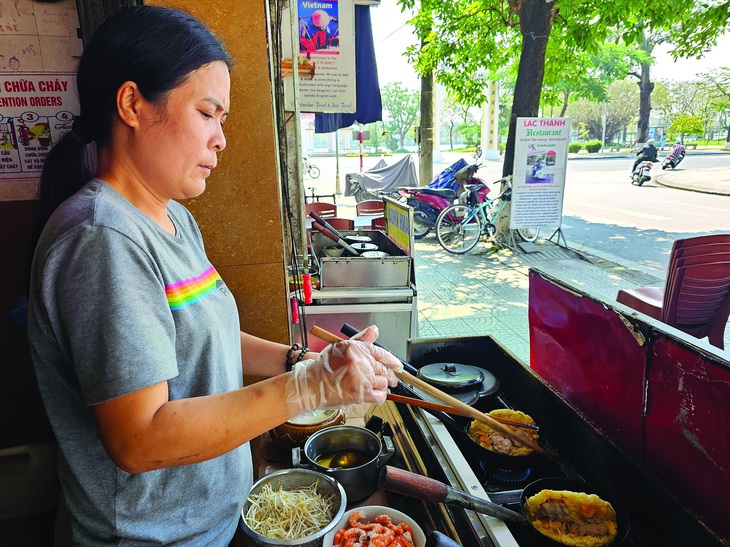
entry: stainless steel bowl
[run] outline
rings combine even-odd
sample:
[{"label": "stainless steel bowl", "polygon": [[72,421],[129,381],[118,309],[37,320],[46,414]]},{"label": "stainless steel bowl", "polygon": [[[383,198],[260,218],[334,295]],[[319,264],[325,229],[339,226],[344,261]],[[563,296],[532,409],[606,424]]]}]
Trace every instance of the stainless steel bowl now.
[{"label": "stainless steel bowl", "polygon": [[295,469],[287,469],[269,473],[253,484],[250,494],[256,495],[268,484],[277,489],[280,485],[282,489],[287,490],[304,487],[308,487],[317,482],[317,491],[320,495],[328,497],[333,496],[333,513],[330,523],[317,532],[303,538],[287,540],[270,538],[259,534],[251,529],[246,522],[245,517],[250,505],[250,496],[245,502],[242,511],[241,527],[244,531],[257,545],[265,547],[287,546],[308,547],[321,547],[324,536],[337,525],[345,511],[347,502],[347,498],[344,488],[336,479],[322,473],[307,469],[299,468]]}]

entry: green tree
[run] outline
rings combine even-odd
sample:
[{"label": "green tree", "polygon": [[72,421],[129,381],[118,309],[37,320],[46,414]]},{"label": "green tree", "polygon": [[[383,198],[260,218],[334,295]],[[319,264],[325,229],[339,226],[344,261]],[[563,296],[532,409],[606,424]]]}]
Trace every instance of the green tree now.
[{"label": "green tree", "polygon": [[707,83],[709,87],[709,91],[714,99],[714,103],[720,122],[726,127],[727,131],[726,142],[724,148],[730,151],[730,123],[728,119],[730,116],[730,67],[723,67],[700,75],[703,81]]},{"label": "green tree", "polygon": [[468,128],[476,123],[476,118],[472,108],[459,102],[455,95],[449,93],[442,103],[442,109],[440,117],[440,122],[447,130],[449,137],[450,149],[454,150],[454,137],[460,133],[465,136],[461,128]]},{"label": "green tree", "polygon": [[717,118],[717,107],[716,100],[708,83],[703,81],[690,81],[680,82],[668,81],[663,83],[665,91],[656,98],[657,110],[661,115],[664,122],[671,125],[680,115],[685,115],[697,117],[701,120],[703,128],[702,134],[706,135]]},{"label": "green tree", "polygon": [[595,54],[582,51],[577,52],[574,67],[569,67],[562,80],[556,84],[544,85],[542,103],[550,105],[563,104],[558,117],[564,117],[569,104],[576,100],[585,100],[596,103],[607,103],[609,86],[614,82],[624,79],[631,71],[635,64],[644,61],[650,62],[650,58],[644,51],[631,46],[609,42],[600,46]]},{"label": "green tree", "polygon": [[391,133],[397,136],[401,148],[404,148],[405,138],[418,118],[420,107],[420,94],[415,91],[411,91],[407,89],[399,82],[393,82],[385,85],[381,92],[383,109],[387,111],[388,115],[387,120],[387,125]]},{"label": "green tree", "polygon": [[386,131],[383,122],[378,121],[364,125],[369,134],[369,138],[367,141],[368,145],[371,146],[376,153],[380,147],[385,144]]},{"label": "green tree", "polygon": [[610,85],[608,91],[607,102],[602,104],[594,103],[584,99],[578,100],[570,105],[567,112],[576,125],[585,124],[588,138],[595,139],[601,139],[603,135],[603,121],[605,112],[606,127],[605,136],[607,142],[617,142],[622,141],[621,132],[625,130],[629,124],[633,123],[638,113],[638,101],[639,91],[635,85],[625,78]]},{"label": "green tree", "polygon": [[[683,46],[682,54],[698,54],[712,45],[714,37],[698,45],[694,35],[708,36],[710,27],[715,33],[728,25],[728,1],[723,2],[724,11],[693,0],[673,0],[671,8],[650,3],[625,0],[598,3],[586,0],[513,0],[506,2],[491,0],[420,0],[418,13],[411,21],[425,44],[408,51],[418,72],[436,71],[438,81],[470,104],[480,104],[486,77],[497,78],[518,59],[508,137],[505,150],[503,176],[511,174],[514,156],[514,137],[517,117],[537,117],[543,85],[557,85],[575,62],[578,52],[596,53],[601,45],[616,35],[625,44],[640,43],[644,32],[667,28],[673,23],[682,28],[682,33],[672,37]],[[417,0],[397,0],[403,7],[414,8]]]},{"label": "green tree", "polygon": [[474,146],[479,143],[481,135],[481,124],[471,121],[473,122],[469,122],[463,123],[458,126],[458,131],[464,138],[464,144],[469,147]]},{"label": "green tree", "polygon": [[685,136],[699,136],[703,135],[704,128],[701,116],[682,114],[677,117],[669,128],[668,130],[670,134],[679,136],[683,141]]}]

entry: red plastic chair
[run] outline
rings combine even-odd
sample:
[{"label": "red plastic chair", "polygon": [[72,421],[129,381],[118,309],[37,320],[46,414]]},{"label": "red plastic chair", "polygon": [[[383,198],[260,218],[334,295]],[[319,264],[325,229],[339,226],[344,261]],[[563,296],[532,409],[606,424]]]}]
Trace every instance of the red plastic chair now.
[{"label": "red plastic chair", "polygon": [[383,217],[377,217],[371,220],[371,229],[374,230],[385,230],[385,218]]},{"label": "red plastic chair", "polygon": [[730,261],[718,262],[703,262],[698,260],[696,264],[677,266],[672,287],[666,296],[662,317],[662,321],[687,333],[698,338],[708,337],[710,344],[724,350],[724,333],[730,312]]},{"label": "red plastic chair", "polygon": [[675,240],[670,259],[665,287],[645,287],[634,289],[620,290],[616,301],[699,338],[707,336],[712,344],[723,349],[723,334],[730,310],[730,270],[726,280],[724,263],[730,265],[730,233]]},{"label": "red plastic chair", "polygon": [[667,279],[664,286],[653,286],[619,290],[617,297],[617,301],[660,321],[664,304],[665,290],[672,281],[676,259],[701,254],[716,252],[730,252],[730,234],[718,234],[716,235],[702,236],[675,241],[672,248],[667,275]]},{"label": "red plastic chair", "polygon": [[384,211],[384,204],[382,200],[366,200],[356,204],[356,213],[358,216],[369,215],[382,215]]},{"label": "red plastic chair", "polygon": [[337,230],[354,230],[355,224],[354,220],[352,219],[337,217],[333,217],[331,218],[327,218],[327,223]]},{"label": "red plastic chair", "polygon": [[311,210],[322,218],[331,218],[337,216],[337,205],[325,202],[313,202],[305,205],[305,212],[308,217]]}]

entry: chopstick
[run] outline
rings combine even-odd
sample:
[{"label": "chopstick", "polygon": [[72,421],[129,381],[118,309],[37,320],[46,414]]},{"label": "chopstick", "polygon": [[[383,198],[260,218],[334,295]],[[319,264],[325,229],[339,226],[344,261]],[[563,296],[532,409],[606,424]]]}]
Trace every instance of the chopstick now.
[{"label": "chopstick", "polygon": [[[471,417],[471,416],[454,407],[431,402],[411,397],[388,393],[386,398],[391,401],[410,405],[457,415],[465,417]],[[505,425],[506,425],[539,431],[539,427],[535,425],[495,416],[492,416],[493,419]]]},{"label": "chopstick", "polygon": [[[546,450],[530,439],[526,439],[521,437],[508,427],[496,420],[492,417],[479,411],[411,374],[404,371],[395,374],[399,379],[405,383],[418,387],[422,390],[450,406],[455,408],[465,413],[467,417],[477,420],[500,432],[513,441],[521,445],[526,446],[543,455],[550,457]],[[329,332],[315,325],[310,330],[310,334],[325,341],[333,343],[345,340],[337,335]]]}]

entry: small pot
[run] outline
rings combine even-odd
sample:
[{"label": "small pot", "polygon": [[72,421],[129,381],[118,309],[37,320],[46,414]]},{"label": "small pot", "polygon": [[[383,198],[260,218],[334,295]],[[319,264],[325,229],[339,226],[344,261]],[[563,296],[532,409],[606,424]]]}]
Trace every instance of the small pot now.
[{"label": "small pot", "polygon": [[343,424],[345,423],[345,412],[340,409],[336,410],[317,410],[308,414],[296,417],[280,425],[269,431],[270,436],[277,447],[287,452],[297,446],[302,447],[307,439],[316,432],[325,428]]},{"label": "small pot", "polygon": [[361,500],[372,494],[378,486],[378,479],[380,470],[394,454],[395,450],[392,438],[385,436],[381,439],[377,434],[370,430],[362,427],[346,425],[340,425],[321,430],[309,437],[303,448],[293,448],[292,453],[292,462],[295,467],[305,467],[331,476],[341,483],[347,495],[348,502]]}]

